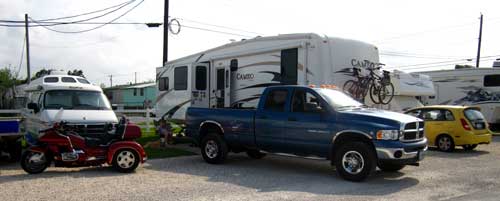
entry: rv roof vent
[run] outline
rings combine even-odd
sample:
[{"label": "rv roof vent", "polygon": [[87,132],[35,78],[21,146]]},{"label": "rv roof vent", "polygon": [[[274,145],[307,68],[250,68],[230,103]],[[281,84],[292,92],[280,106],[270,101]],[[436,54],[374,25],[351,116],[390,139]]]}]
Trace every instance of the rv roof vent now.
[{"label": "rv roof vent", "polygon": [[498,59],[497,60],[493,62],[493,67],[500,67],[500,58]]},{"label": "rv roof vent", "polygon": [[474,66],[470,65],[455,65],[455,69],[463,69],[470,68],[474,68]]}]

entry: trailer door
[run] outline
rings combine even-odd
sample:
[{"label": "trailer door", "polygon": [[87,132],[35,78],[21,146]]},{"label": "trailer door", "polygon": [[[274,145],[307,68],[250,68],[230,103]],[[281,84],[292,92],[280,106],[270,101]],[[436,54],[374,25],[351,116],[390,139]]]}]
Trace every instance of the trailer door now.
[{"label": "trailer door", "polygon": [[210,68],[209,64],[205,63],[196,63],[191,66],[193,66],[192,75],[192,96],[192,106],[195,107],[208,108],[210,103],[210,83],[209,76]]}]

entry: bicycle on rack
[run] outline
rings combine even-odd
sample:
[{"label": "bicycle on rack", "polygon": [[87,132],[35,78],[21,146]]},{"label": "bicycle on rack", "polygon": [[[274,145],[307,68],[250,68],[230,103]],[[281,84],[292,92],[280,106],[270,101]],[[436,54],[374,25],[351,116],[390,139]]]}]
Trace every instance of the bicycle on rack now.
[{"label": "bicycle on rack", "polygon": [[361,75],[361,69],[357,68],[353,68],[353,76],[355,79],[346,81],[343,87],[343,90],[359,101],[363,102],[368,92],[370,93],[370,98],[374,104],[387,104],[393,99],[394,95],[394,87],[390,80],[390,72],[384,70],[382,76],[378,75],[374,70],[380,70],[380,66],[376,68],[366,68],[369,70],[369,74],[365,76]]}]

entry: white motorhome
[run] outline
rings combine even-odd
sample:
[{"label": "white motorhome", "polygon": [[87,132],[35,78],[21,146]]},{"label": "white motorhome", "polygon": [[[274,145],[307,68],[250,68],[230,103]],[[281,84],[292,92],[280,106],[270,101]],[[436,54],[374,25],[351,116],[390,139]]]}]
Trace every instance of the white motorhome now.
[{"label": "white motorhome", "polygon": [[354,40],[317,35],[308,32],[307,34],[289,34],[266,37],[258,37],[231,43],[168,62],[162,67],[156,68],[156,76],[158,91],[154,110],[157,118],[165,118],[183,121],[186,109],[190,106],[217,108],[227,107],[250,108],[255,107],[262,92],[265,87],[276,85],[317,85],[328,84],[342,87],[345,81],[352,79],[352,67],[362,68],[375,67],[379,64],[379,54],[377,46]]},{"label": "white motorhome", "polygon": [[68,75],[64,72],[56,71],[52,71],[50,74],[34,80],[24,89],[28,98],[26,107],[21,110],[24,120],[24,126],[26,130],[28,142],[37,138],[39,131],[45,129],[50,126],[56,121],[64,121],[81,129],[86,134],[102,134],[106,124],[118,122],[116,115],[111,108],[108,100],[99,86],[92,85],[89,81],[82,77]]},{"label": "white motorhome", "polygon": [[500,68],[496,67],[491,68],[467,68],[447,70],[420,72],[421,73],[430,76],[434,84],[436,92],[436,96],[423,96],[421,100],[426,105],[470,105],[480,107],[482,112],[493,130],[500,131]]}]

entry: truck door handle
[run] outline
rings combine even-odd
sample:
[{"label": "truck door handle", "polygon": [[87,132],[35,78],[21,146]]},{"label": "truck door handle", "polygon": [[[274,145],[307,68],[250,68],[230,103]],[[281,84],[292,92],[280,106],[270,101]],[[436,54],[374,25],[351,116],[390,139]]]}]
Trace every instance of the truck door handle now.
[{"label": "truck door handle", "polygon": [[297,119],[293,117],[289,117],[288,120],[289,121],[297,121]]}]

